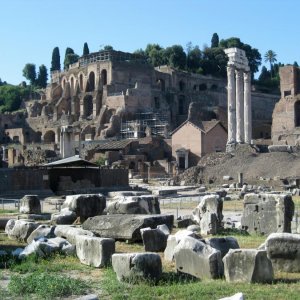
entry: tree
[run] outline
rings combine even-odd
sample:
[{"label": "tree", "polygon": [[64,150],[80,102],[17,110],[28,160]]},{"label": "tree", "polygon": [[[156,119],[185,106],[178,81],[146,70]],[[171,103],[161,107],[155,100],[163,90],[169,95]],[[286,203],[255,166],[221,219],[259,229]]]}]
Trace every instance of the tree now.
[{"label": "tree", "polygon": [[23,99],[27,99],[29,96],[30,90],[31,89],[27,87],[25,88],[20,86],[16,86],[10,85],[7,84],[0,87],[0,112],[2,113],[7,111],[11,112],[19,109],[22,101]]},{"label": "tree", "polygon": [[298,63],[296,62],[298,61],[294,61],[293,66],[298,67],[299,67]]},{"label": "tree", "polygon": [[180,45],[174,45],[165,49],[165,58],[169,65],[175,68],[182,69],[182,70],[185,69],[186,63],[186,54],[184,51],[182,46]]},{"label": "tree", "polygon": [[215,33],[212,35],[211,44],[211,48],[215,48],[219,46],[219,37],[217,33]]},{"label": "tree", "polygon": [[64,61],[64,69],[66,70],[68,69],[70,64],[76,63],[78,61],[79,57],[77,54],[75,54],[73,49],[68,47],[66,49]]},{"label": "tree", "polygon": [[166,64],[165,53],[165,51],[160,45],[156,44],[149,44],[147,46],[146,45],[145,54],[149,63],[155,67],[158,66]]},{"label": "tree", "polygon": [[240,41],[240,39],[235,37],[232,37],[228,39],[222,39],[219,44],[219,47],[223,48],[229,48],[236,47],[241,49],[245,51],[246,56],[248,59],[250,69],[252,73],[252,78],[255,72],[256,73],[259,69],[260,64],[261,66],[261,55],[257,49],[256,48],[252,48],[251,46]]},{"label": "tree", "polygon": [[105,45],[103,48],[103,50],[108,51],[114,50],[112,46],[110,45]]},{"label": "tree", "polygon": [[60,57],[59,48],[57,47],[56,46],[53,50],[52,55],[51,66],[50,70],[51,72],[55,71],[59,71],[61,70]]},{"label": "tree", "polygon": [[276,57],[277,55],[274,51],[270,50],[268,50],[265,54],[264,56],[265,62],[269,62],[270,66],[270,69],[271,77],[272,79],[273,68],[273,64],[277,61]]},{"label": "tree", "polygon": [[29,63],[27,63],[24,68],[23,71],[23,76],[28,80],[29,80],[31,85],[34,85],[36,80],[36,68],[35,64]]},{"label": "tree", "polygon": [[227,58],[225,54],[223,49],[221,47],[218,47],[214,48],[208,48],[204,49],[203,54],[203,56],[200,64],[203,71],[203,74],[208,75],[212,75],[225,78],[227,73],[226,68],[227,62]]},{"label": "tree", "polygon": [[201,72],[201,68],[200,70],[201,65],[202,53],[198,45],[190,49],[187,55],[187,70],[191,72],[197,73]]},{"label": "tree", "polygon": [[39,71],[38,76],[36,82],[37,86],[41,87],[42,88],[46,88],[47,84],[48,77],[47,70],[46,66],[42,64],[39,68]]},{"label": "tree", "polygon": [[84,43],[83,52],[83,56],[88,55],[90,53],[89,50],[88,44],[86,42]]}]

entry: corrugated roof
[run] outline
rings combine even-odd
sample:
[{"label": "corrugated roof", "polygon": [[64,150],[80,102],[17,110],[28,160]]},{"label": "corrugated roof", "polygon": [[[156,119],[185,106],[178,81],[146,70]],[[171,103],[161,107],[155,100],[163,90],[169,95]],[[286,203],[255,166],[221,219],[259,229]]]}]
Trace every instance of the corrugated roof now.
[{"label": "corrugated roof", "polygon": [[82,166],[86,165],[91,166],[96,166],[95,164],[85,160],[79,157],[79,155],[75,155],[75,156],[70,157],[55,161],[44,165],[45,166],[60,166],[67,165],[72,166],[70,165],[77,166]]}]

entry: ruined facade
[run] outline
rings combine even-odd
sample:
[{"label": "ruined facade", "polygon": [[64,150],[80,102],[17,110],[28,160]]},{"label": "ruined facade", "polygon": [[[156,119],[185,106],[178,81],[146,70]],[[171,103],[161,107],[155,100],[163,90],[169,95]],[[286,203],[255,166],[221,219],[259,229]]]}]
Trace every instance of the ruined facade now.
[{"label": "ruined facade", "polygon": [[280,68],[279,72],[280,76],[280,84],[281,96],[280,100],[276,105],[273,112],[272,135],[272,141],[274,145],[299,145],[300,141],[300,68],[293,66],[286,66]]},{"label": "ruined facade", "polygon": [[[73,148],[78,147],[82,141],[86,142],[114,138],[118,139],[127,138],[137,138],[154,135],[160,135],[168,137],[170,132],[180,125],[187,119],[188,107],[191,102],[199,102],[201,120],[206,121],[213,119],[221,120],[225,125],[227,121],[227,101],[226,80],[176,70],[167,66],[162,66],[154,68],[141,58],[133,54],[112,50],[93,53],[81,57],[77,63],[70,65],[68,70],[51,72],[51,81],[40,100],[29,101],[24,103],[25,112],[19,112],[11,114],[0,115],[0,139],[6,148],[10,143],[17,147],[25,144],[27,149],[44,149],[59,150],[60,145],[69,146],[61,142],[62,128],[72,129]],[[255,139],[255,132],[266,137],[270,132],[271,115],[276,101],[279,97],[252,92],[252,113],[254,122],[253,133]],[[75,153],[69,147],[64,153]],[[266,126],[266,132],[261,132],[262,125]]]}]

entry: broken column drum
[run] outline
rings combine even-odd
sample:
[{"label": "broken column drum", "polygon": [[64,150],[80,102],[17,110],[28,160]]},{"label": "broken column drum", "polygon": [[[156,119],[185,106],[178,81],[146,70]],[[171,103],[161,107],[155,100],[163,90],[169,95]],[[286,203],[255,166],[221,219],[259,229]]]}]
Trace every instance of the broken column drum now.
[{"label": "broken column drum", "polygon": [[228,100],[228,139],[227,144],[246,143],[250,144],[252,137],[251,103],[251,76],[247,58],[245,54],[245,51],[237,48],[230,48],[224,50],[229,59],[227,66],[227,74],[228,82],[227,86]]}]

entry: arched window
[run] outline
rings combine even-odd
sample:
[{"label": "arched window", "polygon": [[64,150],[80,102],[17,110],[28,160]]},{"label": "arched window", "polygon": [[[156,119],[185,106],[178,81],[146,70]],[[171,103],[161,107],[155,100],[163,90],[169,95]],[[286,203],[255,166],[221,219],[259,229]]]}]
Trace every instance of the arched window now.
[{"label": "arched window", "polygon": [[181,115],[185,114],[185,97],[184,95],[180,95],[179,97],[178,108],[178,114]]},{"label": "arched window", "polygon": [[95,87],[95,76],[94,72],[90,72],[87,85],[87,92],[91,92],[94,91]]},{"label": "arched window", "polygon": [[50,130],[51,131],[47,131],[44,136],[44,143],[54,143],[55,141],[55,135],[54,131]]},{"label": "arched window", "polygon": [[107,72],[105,69],[101,71],[101,81],[103,86],[106,85],[107,85]]}]

